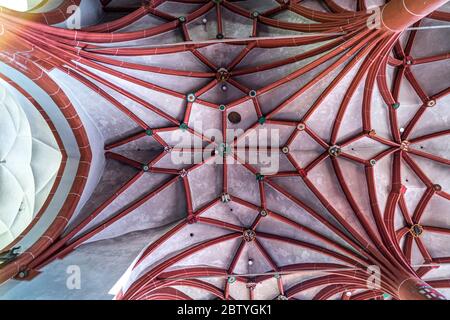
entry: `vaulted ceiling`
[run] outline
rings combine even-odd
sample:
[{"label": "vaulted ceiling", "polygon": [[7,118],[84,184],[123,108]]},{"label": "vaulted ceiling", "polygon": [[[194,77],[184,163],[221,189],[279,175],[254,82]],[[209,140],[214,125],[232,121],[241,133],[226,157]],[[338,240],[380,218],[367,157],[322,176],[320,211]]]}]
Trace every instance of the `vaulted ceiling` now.
[{"label": "vaulted ceiling", "polygon": [[[44,110],[68,165],[61,169],[42,219],[8,247],[21,245],[20,255],[0,266],[0,280],[16,277],[0,287],[1,296],[15,298],[31,290],[37,296],[45,286],[64,276],[66,265],[80,265],[85,277],[103,279],[108,288],[96,281],[85,286],[79,297],[103,298],[111,288],[116,299],[440,299],[450,298],[450,186],[449,39],[450,6],[444,1],[426,1],[420,9],[414,1],[399,1],[408,7],[398,10],[398,1],[367,0],[163,1],[61,1],[50,1],[26,14],[1,8],[0,69],[6,90]],[[66,290],[54,288],[53,295]]]}]

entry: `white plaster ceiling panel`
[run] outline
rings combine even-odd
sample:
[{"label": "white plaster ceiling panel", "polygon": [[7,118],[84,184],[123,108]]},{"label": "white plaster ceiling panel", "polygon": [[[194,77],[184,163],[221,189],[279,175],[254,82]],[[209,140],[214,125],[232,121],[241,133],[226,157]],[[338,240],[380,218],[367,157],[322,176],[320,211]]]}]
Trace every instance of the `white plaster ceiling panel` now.
[{"label": "white plaster ceiling panel", "polygon": [[[55,180],[62,157],[57,144],[48,126],[41,116],[30,120],[13,96],[5,87],[1,86],[0,91],[0,205],[0,249],[6,246],[20,235],[32,221],[46,200]],[[30,104],[25,107],[35,107]]]}]

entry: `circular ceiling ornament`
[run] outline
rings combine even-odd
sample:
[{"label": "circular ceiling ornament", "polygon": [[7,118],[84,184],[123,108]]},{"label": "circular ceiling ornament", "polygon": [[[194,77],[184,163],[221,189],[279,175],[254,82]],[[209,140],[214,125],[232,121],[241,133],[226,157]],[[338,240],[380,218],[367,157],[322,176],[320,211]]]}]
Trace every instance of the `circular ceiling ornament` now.
[{"label": "circular ceiling ornament", "polygon": [[225,68],[221,68],[217,71],[216,75],[216,79],[221,82],[225,82],[225,81],[229,80],[230,76],[230,75],[229,71]]},{"label": "circular ceiling ornament", "polygon": [[[231,12],[230,16],[237,14],[249,18],[254,11],[262,12],[259,20],[253,20],[252,38],[247,38],[249,29],[245,31],[245,39],[231,40],[231,46],[241,47],[242,51],[237,50],[234,59],[228,48],[229,42],[209,39],[217,33],[226,34],[229,39],[236,37],[227,27],[226,15],[208,15],[211,27],[216,21],[218,28],[202,34],[212,42],[196,47],[198,30],[207,30],[200,23],[205,15],[196,16],[190,12],[180,12],[189,22],[197,20],[199,28],[194,28],[195,22],[189,25],[177,23],[172,21],[147,29],[130,32],[123,32],[119,29],[93,33],[88,30],[73,34],[65,29],[64,38],[48,29],[53,41],[63,43],[74,39],[83,45],[93,43],[100,48],[103,43],[108,43],[108,47],[102,47],[102,59],[109,59],[108,55],[114,55],[114,61],[100,64],[92,59],[79,56],[81,64],[88,63],[94,69],[102,68],[109,77],[97,77],[102,81],[104,86],[110,86],[111,92],[119,91],[127,95],[127,99],[121,99],[116,105],[129,120],[135,121],[131,136],[112,136],[114,146],[129,147],[128,154],[122,155],[124,172],[131,167],[139,169],[141,164],[148,163],[152,173],[144,175],[140,172],[120,189],[112,191],[115,195],[100,204],[105,206],[116,206],[117,218],[110,219],[103,208],[93,211],[92,221],[98,216],[96,223],[88,222],[85,234],[75,234],[74,240],[81,243],[98,239],[95,230],[107,233],[112,229],[120,230],[127,227],[128,214],[136,216],[140,214],[139,209],[145,205],[145,213],[140,218],[149,216],[147,211],[161,212],[160,219],[173,219],[171,210],[161,210],[165,204],[170,203],[178,216],[188,217],[157,240],[158,246],[150,245],[136,261],[135,268],[131,269],[132,276],[124,281],[121,286],[125,291],[117,295],[121,298],[151,298],[152,290],[148,284],[157,291],[163,288],[171,289],[170,284],[166,287],[163,281],[153,281],[166,272],[176,275],[192,276],[194,267],[199,276],[211,274],[212,261],[218,261],[227,267],[219,272],[222,281],[226,281],[226,276],[236,273],[240,274],[241,270],[233,270],[234,266],[247,266],[249,256],[255,258],[258,268],[272,270],[294,267],[287,262],[286,257],[305,258],[296,252],[334,246],[326,252],[322,250],[314,250],[316,255],[320,255],[324,264],[332,261],[339,264],[356,266],[361,257],[356,251],[376,257],[382,256],[377,241],[386,241],[391,248],[397,245],[395,234],[391,237],[377,237],[383,225],[378,225],[370,219],[366,224],[361,224],[359,212],[353,212],[355,207],[362,206],[358,201],[361,196],[368,196],[374,201],[370,202],[371,208],[367,208],[367,213],[374,207],[382,207],[381,213],[391,217],[398,205],[389,203],[386,209],[379,203],[378,198],[384,198],[385,190],[376,187],[385,172],[382,161],[390,157],[403,157],[402,167],[405,161],[409,161],[414,172],[423,169],[418,176],[426,181],[425,185],[432,197],[442,197],[445,192],[431,192],[430,185],[440,182],[445,190],[447,185],[434,176],[428,178],[429,170],[420,163],[415,163],[417,157],[428,157],[425,153],[414,153],[413,148],[409,154],[396,152],[401,140],[409,139],[413,145],[419,140],[431,138],[422,135],[431,133],[423,130],[417,136],[413,129],[423,123],[419,116],[414,117],[417,123],[398,123],[396,116],[401,117],[406,104],[403,99],[397,97],[389,79],[383,73],[387,64],[394,68],[402,66],[403,56],[393,55],[388,62],[380,58],[387,57],[392,47],[386,44],[386,51],[367,50],[378,42],[390,40],[388,35],[383,39],[370,30],[365,34],[355,30],[348,22],[348,10],[341,10],[343,3],[339,0],[332,0],[333,11],[343,13],[338,15],[326,9],[321,14],[325,21],[333,17],[332,27],[338,26],[344,34],[355,31],[351,37],[337,36],[326,45],[327,49],[322,51],[320,42],[309,42],[306,38],[304,44],[299,44],[277,19],[259,7],[244,8]],[[283,134],[283,141],[275,147],[279,151],[281,146],[289,145],[292,151],[289,157],[281,156],[286,162],[282,163],[283,169],[273,173],[259,165],[267,163],[242,163],[239,171],[227,161],[223,166],[215,164],[208,173],[203,162],[196,163],[193,167],[174,165],[165,151],[169,150],[171,142],[167,137],[169,132],[181,127],[183,138],[194,137],[204,142],[217,141],[203,132],[196,131],[194,121],[201,118],[206,121],[210,129],[226,131],[227,123],[227,114],[218,112],[218,103],[226,103],[228,107],[238,111],[242,121],[241,126],[245,133],[251,133],[255,127],[257,132],[279,126]],[[329,145],[351,146],[354,142],[361,143],[362,139],[370,139],[387,147],[388,151],[381,153],[374,153],[362,158],[363,148],[358,148],[358,154],[344,154],[345,158],[340,161],[333,161],[334,171],[328,170],[331,162],[328,156],[340,155],[340,148],[331,154]],[[193,41],[187,44],[161,47],[157,44],[147,47],[145,45],[125,48],[117,46],[119,40],[130,41],[142,41],[140,34],[153,41],[151,34],[166,37],[171,31],[182,32],[185,41]],[[308,233],[308,245],[280,255],[280,251],[288,251],[288,244],[293,247],[301,243],[299,239],[294,239],[291,234],[274,225],[275,220],[279,223],[299,231],[308,231],[308,226],[302,225],[313,216],[321,227]],[[292,74],[283,74],[277,79],[276,74],[291,62],[301,62],[300,57],[291,57],[286,46],[294,47],[295,51],[308,56],[311,48],[306,49],[305,45],[317,44],[320,59],[323,63],[332,62],[327,66],[321,67],[314,54],[305,66],[297,64],[291,68]],[[225,101],[216,77],[217,66],[223,65],[235,75],[242,74],[242,80],[237,76],[233,80],[233,86],[228,87]],[[153,83],[153,79],[142,77],[135,79],[128,72],[132,69],[129,61],[133,60],[135,70],[139,70],[143,73],[151,69],[154,77],[172,77],[177,81],[164,81],[158,84]],[[130,155],[136,150],[146,150],[135,147],[143,140],[147,143],[153,143],[156,157],[146,158],[140,153],[140,157],[134,158]],[[261,26],[268,24],[283,30],[285,37],[276,39],[268,35],[267,39],[260,39]],[[374,170],[350,170],[344,166],[350,161],[357,165],[362,166],[370,164],[370,158],[381,162],[375,176]],[[147,58],[155,53],[164,58],[155,66],[143,65],[136,57],[132,57],[136,52]],[[173,100],[187,100],[186,92],[196,92],[198,104],[181,103],[181,112],[176,111]],[[311,95],[305,93],[303,84],[292,82],[301,77],[319,96],[318,100],[311,104],[309,100]],[[115,197],[127,192],[131,194],[137,189],[143,193],[136,200],[116,201]],[[250,245],[244,243],[242,231],[248,229],[258,236],[258,241]],[[168,180],[153,188],[143,179],[156,178],[158,173],[166,175]],[[278,281],[279,293],[297,299],[296,294],[303,294],[283,287],[283,281]],[[437,97],[441,103],[442,96],[424,90],[425,94],[419,95],[421,99],[420,106],[426,106],[427,97]],[[144,99],[135,97],[132,89],[143,87],[151,91]],[[216,291],[226,299],[234,299],[236,293],[220,289],[228,286],[220,286]],[[255,215],[259,208],[270,208],[272,217],[261,220],[262,214]],[[205,64],[201,69],[191,70],[188,56],[197,60],[193,63]],[[313,26],[321,31],[330,31],[328,22],[320,22]],[[223,205],[227,200],[220,202],[221,194],[226,194],[233,198],[232,206]],[[151,110],[131,110],[133,102],[144,104]],[[286,9],[298,8],[310,15],[312,10],[300,3]],[[295,130],[299,119],[308,123],[308,130],[300,134],[296,131],[306,130],[304,126]],[[380,111],[389,113],[390,121],[385,121],[387,117],[374,117],[371,113]],[[351,18],[363,23],[364,14],[350,12]],[[118,62],[127,72],[119,72],[107,66]],[[391,101],[402,101],[402,108],[396,112],[392,108]],[[420,63],[420,58],[416,58],[413,65],[405,69],[413,73]],[[61,242],[63,252],[67,253],[73,250],[68,242]],[[366,134],[373,125],[380,132],[376,137]],[[314,298],[325,299],[329,293],[328,289],[318,293]],[[155,130],[149,139],[143,134],[149,125]],[[223,233],[216,237],[211,234],[211,226],[217,227]],[[317,267],[314,255],[305,254],[307,260],[302,262],[313,263]],[[354,82],[346,89],[341,85],[343,77]],[[89,81],[85,71],[80,68],[77,72],[84,81]],[[322,81],[320,86],[314,83],[315,79],[331,80],[332,85],[328,85]],[[206,12],[211,3],[199,4],[200,12]],[[230,56],[231,63],[227,64],[217,58],[225,55]],[[367,298],[380,298],[381,293],[390,289],[385,286],[377,294]],[[306,28],[305,24],[291,22],[289,27]],[[220,154],[218,143],[215,144],[211,157]],[[189,175],[179,179],[181,167],[188,171]],[[162,201],[152,205],[149,199],[156,199],[160,193]],[[244,275],[239,275],[239,281],[243,283],[251,279]],[[256,88],[255,97],[249,98],[249,88]],[[253,214],[254,220],[244,219],[244,212]],[[246,250],[255,250],[240,255],[242,249],[236,248],[236,243]],[[36,51],[40,50],[40,45],[29,38]],[[368,227],[373,227],[373,236],[364,232]],[[394,226],[389,225],[385,232],[397,231]],[[146,228],[140,221],[131,227]],[[337,281],[336,285],[347,284],[344,272],[344,280]],[[116,78],[120,78],[120,86],[113,88]],[[335,181],[323,180],[324,175],[331,176]],[[362,127],[360,121],[355,121],[355,115],[362,116]],[[279,49],[283,52],[276,55],[268,53]],[[92,27],[98,31],[106,26],[99,25]],[[179,147],[174,147],[172,155],[179,153]],[[95,91],[98,95],[105,90],[97,87]],[[132,22],[120,27],[136,27]],[[335,234],[342,239],[339,243],[334,241]],[[194,226],[186,225],[195,221],[198,216],[198,223]],[[373,97],[384,103],[371,103]],[[201,228],[195,231],[195,237],[192,229],[186,232],[186,228]],[[240,4],[226,3],[236,9]],[[307,179],[298,179],[299,172],[303,178],[310,172]],[[424,209],[426,204],[421,200],[417,201]],[[342,290],[349,291],[351,287],[343,285]],[[120,152],[119,148],[111,147],[112,152]],[[331,100],[327,107],[335,110],[325,109],[327,99]],[[109,228],[109,221],[114,221],[114,228]],[[78,52],[83,54],[86,48],[81,47]],[[285,14],[285,5],[278,9]],[[267,172],[267,179],[258,172]],[[42,258],[46,262],[53,257],[49,256]],[[197,80],[208,84],[193,84]],[[255,254],[262,254],[266,259],[261,259]],[[273,298],[277,293],[273,293],[265,298]],[[215,172],[217,177],[213,179],[210,172]],[[313,38],[321,41],[321,34]],[[338,67],[345,64],[345,68],[338,71]],[[353,203],[347,203],[354,198],[358,203]],[[165,253],[161,255],[157,252],[160,248]],[[331,61],[336,58],[340,59],[336,64]],[[306,150],[315,150],[308,156]],[[442,108],[437,108],[431,111],[440,112]],[[73,75],[64,74],[66,80]],[[443,134],[435,133],[431,139]],[[437,155],[433,154],[435,160],[441,160]],[[414,137],[409,137],[409,132],[413,131]],[[391,283],[395,288],[397,278]],[[427,152],[434,152],[427,145]],[[392,46],[397,39],[391,38]],[[292,135],[287,134],[288,130],[294,131]],[[428,111],[421,109],[426,117]],[[66,53],[70,58],[71,53],[68,49]],[[70,67],[71,62],[68,58],[66,62]],[[284,280],[285,274],[277,277]],[[186,143],[192,150],[193,144]],[[398,137],[398,131],[405,133]],[[180,264],[184,264],[182,268],[176,269]],[[161,154],[156,154],[156,149],[160,150]],[[326,244],[322,239],[330,239]],[[96,55],[95,50],[88,54]],[[361,296],[356,292],[355,299]],[[254,77],[253,82],[246,79]],[[295,184],[288,181],[296,179]],[[248,146],[248,150],[252,150],[253,146]],[[233,160],[230,156],[224,160]],[[114,174],[122,173],[118,169]],[[252,238],[251,234],[247,234],[247,238]],[[434,120],[427,122],[434,125]],[[392,186],[402,185],[397,182]],[[343,51],[351,53],[342,55]],[[147,111],[155,113],[150,116]],[[350,208],[344,212],[343,207]],[[257,287],[256,294],[261,293]],[[165,34],[160,30],[165,31],[171,30]],[[144,191],[143,186],[150,188]],[[400,247],[399,256],[403,253]],[[307,148],[303,148],[308,140]],[[211,182],[222,180],[216,184]],[[235,243],[231,246],[227,241]],[[397,298],[394,291],[392,297]],[[126,61],[123,54],[130,60]],[[297,207],[304,208],[301,212]],[[179,67],[180,61],[184,67]],[[367,74],[367,80],[362,80]],[[187,124],[193,124],[188,129]],[[201,253],[193,259],[196,253]],[[197,266],[202,266],[200,272]],[[254,59],[255,55],[261,60]],[[372,90],[378,86],[379,90]],[[388,85],[383,86],[386,80]],[[257,124],[266,124],[261,127]],[[389,260],[394,257],[385,257]],[[163,256],[169,258],[156,258]],[[329,280],[335,279],[333,275]],[[217,97],[218,92],[222,97]],[[176,198],[170,199],[175,194]],[[26,54],[34,55],[34,52]]]},{"label": "circular ceiling ornament", "polygon": [[268,211],[265,209],[260,209],[259,214],[263,217],[269,216],[268,215]]},{"label": "circular ceiling ornament", "polygon": [[244,230],[243,233],[243,237],[246,242],[252,242],[254,239],[255,241],[256,235],[255,231],[254,231],[250,229],[246,230]]},{"label": "circular ceiling ornament", "polygon": [[436,106],[436,100],[432,99],[428,101],[427,104],[428,107],[432,107]]}]

